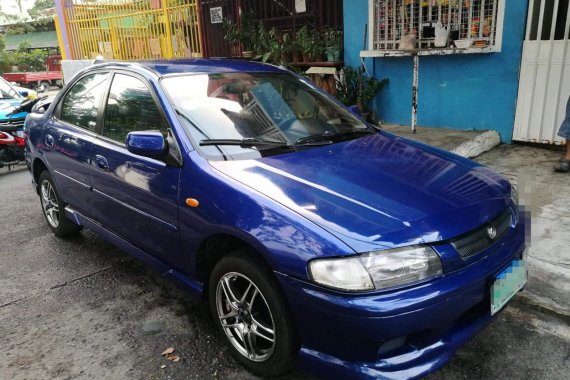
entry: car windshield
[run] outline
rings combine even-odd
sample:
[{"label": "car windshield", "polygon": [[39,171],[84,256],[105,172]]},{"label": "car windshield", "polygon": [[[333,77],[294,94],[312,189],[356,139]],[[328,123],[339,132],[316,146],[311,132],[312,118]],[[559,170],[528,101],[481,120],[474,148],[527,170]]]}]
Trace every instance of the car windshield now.
[{"label": "car windshield", "polygon": [[303,149],[309,149],[374,133],[373,128],[369,127],[348,111],[317,90],[304,80],[288,73],[223,73],[221,74],[201,74],[165,77],[162,81],[162,85],[174,106],[187,132],[202,155],[211,160],[225,160],[248,159],[280,154]]},{"label": "car windshield", "polygon": [[7,82],[2,78],[0,78],[0,99],[19,99],[23,97]]}]

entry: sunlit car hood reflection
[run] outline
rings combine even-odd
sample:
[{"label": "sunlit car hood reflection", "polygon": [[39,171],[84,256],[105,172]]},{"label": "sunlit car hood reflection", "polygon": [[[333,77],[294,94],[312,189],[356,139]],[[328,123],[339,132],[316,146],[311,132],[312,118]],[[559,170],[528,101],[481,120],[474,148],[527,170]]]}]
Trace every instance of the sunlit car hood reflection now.
[{"label": "sunlit car hood reflection", "polygon": [[382,132],[376,135],[299,152],[251,160],[210,162],[216,169],[297,212],[335,235],[357,251],[444,240],[459,235],[477,227],[496,216],[508,205],[510,185],[505,179],[485,167],[451,154],[402,139]]}]

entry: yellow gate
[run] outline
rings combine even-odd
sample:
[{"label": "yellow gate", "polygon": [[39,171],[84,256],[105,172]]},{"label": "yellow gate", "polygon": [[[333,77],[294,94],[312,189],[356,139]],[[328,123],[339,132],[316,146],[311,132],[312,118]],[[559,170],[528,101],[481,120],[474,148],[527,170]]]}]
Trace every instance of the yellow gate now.
[{"label": "yellow gate", "polygon": [[64,12],[72,59],[92,59],[99,55],[109,59],[130,60],[193,57],[201,57],[203,52],[199,10],[197,0],[64,0]]}]

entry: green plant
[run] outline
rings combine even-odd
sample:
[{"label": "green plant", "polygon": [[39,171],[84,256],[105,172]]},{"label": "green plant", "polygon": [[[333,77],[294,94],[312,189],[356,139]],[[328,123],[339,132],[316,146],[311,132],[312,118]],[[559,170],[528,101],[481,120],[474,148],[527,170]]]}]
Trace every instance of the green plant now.
[{"label": "green plant", "polygon": [[253,13],[249,12],[243,12],[240,21],[240,25],[226,18],[223,20],[222,25],[225,33],[224,38],[227,41],[232,44],[241,43],[244,51],[253,51],[258,43],[258,34],[259,22],[255,21]]},{"label": "green plant", "polygon": [[296,39],[300,48],[302,52],[308,54],[310,47],[311,44],[309,31],[307,26],[303,26],[303,27],[299,29],[296,33]]},{"label": "green plant", "polygon": [[43,50],[35,49],[29,52],[20,52],[14,53],[15,57],[16,65],[20,67],[18,68],[23,71],[46,71],[46,61],[47,55]]},{"label": "green plant", "polygon": [[314,31],[310,31],[307,26],[304,26],[297,31],[296,36],[299,46],[302,52],[306,55],[312,60],[319,58],[325,51],[324,40],[322,34]]},{"label": "green plant", "polygon": [[326,48],[342,48],[343,44],[343,35],[342,31],[333,29],[332,28],[328,28],[323,30],[323,36],[324,44]]},{"label": "green plant", "polygon": [[25,40],[18,45],[18,52],[23,53],[23,52],[27,52],[30,48],[31,50],[31,44],[29,41]]},{"label": "green plant", "polygon": [[14,66],[16,65],[16,61],[15,56],[13,52],[9,52],[3,51],[1,52],[0,53],[0,66],[8,67],[9,66]]},{"label": "green plant", "polygon": [[366,75],[362,67],[356,69],[352,67],[348,66],[342,69],[340,77],[336,84],[336,97],[344,104],[348,106],[358,105],[362,112],[370,112],[369,104],[379,91],[389,83],[388,79],[379,80],[373,77]]}]

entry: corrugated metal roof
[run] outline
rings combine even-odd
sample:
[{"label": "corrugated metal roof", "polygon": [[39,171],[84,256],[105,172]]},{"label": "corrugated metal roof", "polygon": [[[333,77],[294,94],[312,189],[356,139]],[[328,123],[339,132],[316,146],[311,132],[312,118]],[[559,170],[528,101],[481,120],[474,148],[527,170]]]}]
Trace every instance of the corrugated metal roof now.
[{"label": "corrugated metal roof", "polygon": [[57,35],[55,31],[46,31],[42,32],[36,32],[24,34],[10,35],[5,35],[6,47],[7,51],[13,50],[17,50],[19,46],[22,42],[26,41],[30,43],[32,48],[54,48],[58,47]]}]

